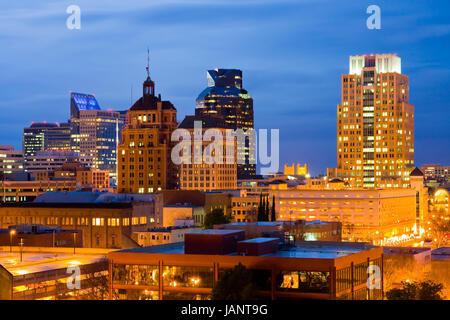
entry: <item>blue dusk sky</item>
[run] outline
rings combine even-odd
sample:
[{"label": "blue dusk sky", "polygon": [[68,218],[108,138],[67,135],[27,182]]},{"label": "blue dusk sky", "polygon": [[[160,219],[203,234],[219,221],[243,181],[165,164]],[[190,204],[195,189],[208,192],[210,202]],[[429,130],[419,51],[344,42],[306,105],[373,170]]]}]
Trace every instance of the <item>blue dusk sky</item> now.
[{"label": "blue dusk sky", "polygon": [[[94,93],[103,109],[126,110],[142,93],[141,85],[146,75],[147,46],[150,50],[150,68],[157,92],[176,106],[179,120],[194,112],[196,96],[206,87],[206,70],[216,68],[237,68],[243,70],[243,85],[254,98],[255,128],[280,128],[280,163],[308,163],[311,173],[319,174],[336,165],[336,106],[340,101],[340,75],[348,72],[349,55],[380,53],[395,53],[402,58],[402,72],[410,77],[410,101],[415,107],[415,164],[438,163],[449,165],[450,110],[450,4],[449,0],[417,1],[391,0],[387,1],[263,0],[131,0],[125,1],[95,0],[47,1],[1,1],[0,25],[0,144],[10,144],[21,150],[22,129],[33,121],[65,122],[69,117],[69,91]],[[66,27],[67,7],[74,4],[81,8],[81,30],[70,30]],[[368,5],[378,5],[381,9],[381,30],[369,30],[366,26]]]}]

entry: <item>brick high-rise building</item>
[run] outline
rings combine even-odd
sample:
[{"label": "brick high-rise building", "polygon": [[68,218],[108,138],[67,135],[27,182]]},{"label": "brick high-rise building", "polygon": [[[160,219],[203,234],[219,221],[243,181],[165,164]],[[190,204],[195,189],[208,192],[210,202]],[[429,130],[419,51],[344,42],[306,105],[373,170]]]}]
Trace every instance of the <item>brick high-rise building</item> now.
[{"label": "brick high-rise building", "polygon": [[337,107],[337,175],[352,186],[359,187],[407,187],[409,183],[409,174],[414,167],[414,106],[409,103],[409,78],[401,73],[401,58],[393,54],[350,56],[349,74],[341,75],[341,103]]},{"label": "brick high-rise building", "polygon": [[143,96],[128,110],[126,124],[122,132],[122,139],[118,149],[118,192],[123,193],[131,192],[136,193],[151,193],[166,189],[173,189],[177,187],[178,178],[177,173],[177,168],[171,160],[171,151],[173,144],[171,140],[171,134],[177,127],[177,110],[170,101],[161,101],[161,95],[155,96],[154,84],[149,75],[143,84]]}]

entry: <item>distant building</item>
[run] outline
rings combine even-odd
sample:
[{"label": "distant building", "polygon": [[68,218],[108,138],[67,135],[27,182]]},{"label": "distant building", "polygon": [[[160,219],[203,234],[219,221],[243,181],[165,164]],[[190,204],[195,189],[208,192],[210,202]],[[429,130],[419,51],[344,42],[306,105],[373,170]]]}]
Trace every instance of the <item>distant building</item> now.
[{"label": "distant building", "polygon": [[337,222],[313,221],[297,220],[295,221],[278,221],[248,222],[237,222],[226,224],[214,225],[214,229],[237,230],[244,230],[246,239],[268,236],[277,237],[283,239],[288,235],[294,235],[294,240],[303,241],[341,241],[341,236],[342,228],[341,223]]},{"label": "distant building", "polygon": [[[191,138],[189,154],[183,154],[181,151],[179,155],[182,160],[179,171],[180,181],[179,185],[181,190],[195,190],[208,191],[228,189],[236,189],[237,178],[236,145],[235,141],[227,141],[226,136],[226,125],[222,117],[212,116],[186,116],[178,128],[188,130],[193,138],[195,133],[195,123],[201,124],[202,130],[198,133],[204,134],[209,130],[216,130],[217,133],[222,134],[223,139],[219,150],[211,150],[208,153],[208,146],[212,141],[202,141],[198,143]],[[197,145],[198,144],[201,152],[196,151]],[[232,154],[229,154],[228,149],[233,150]],[[215,158],[220,155],[217,162]],[[198,157],[197,153],[201,154]]]},{"label": "distant building", "polygon": [[382,299],[383,295],[382,289],[369,289],[367,285],[369,277],[367,270],[369,264],[382,268],[382,248],[375,247],[362,243],[322,242],[303,242],[293,246],[279,245],[279,238],[259,238],[244,240],[244,230],[204,230],[185,234],[185,241],[176,243],[112,252],[108,254],[110,265],[110,281],[112,285],[109,298],[169,300],[178,299],[191,300],[211,298],[212,289],[222,277],[225,271],[241,263],[253,273],[252,280],[262,299],[363,299]]},{"label": "distant building", "polygon": [[428,180],[438,180],[436,181],[443,182],[450,181],[450,166],[442,166],[439,164],[426,164],[421,167],[421,170],[424,174],[425,179]]},{"label": "distant building", "polygon": [[[227,127],[234,130],[241,129],[245,131],[254,128],[253,104],[253,100],[248,92],[242,86],[242,71],[237,69],[215,69],[207,71],[207,88],[200,93],[196,100],[196,108],[195,115],[204,117],[213,116],[220,116],[224,118]],[[245,161],[245,164],[238,164],[237,174],[239,179],[250,178],[256,175],[256,164],[255,153],[256,147],[249,139],[242,145],[238,145],[238,151],[244,151],[237,154],[237,158]]]},{"label": "distant building", "polygon": [[164,204],[164,209],[165,213],[164,218],[164,226],[171,226],[176,219],[182,219],[187,216],[191,219],[191,213],[196,226],[203,226],[205,215],[215,209],[221,209],[227,217],[231,217],[232,212],[231,208],[232,208],[231,200],[232,196],[232,191],[219,191],[203,192],[196,190],[163,190],[162,192]]},{"label": "distant building", "polygon": [[92,167],[92,158],[85,156],[80,156],[79,154],[72,151],[37,151],[35,155],[27,158],[26,167],[26,171],[34,173],[39,172],[50,172],[54,171],[62,166],[67,163],[78,163],[82,166],[88,168]]},{"label": "distant building", "polygon": [[24,160],[22,151],[16,151],[13,146],[0,145],[0,179],[4,179],[4,175],[19,172],[24,172]]},{"label": "distant building", "polygon": [[145,231],[141,231],[133,233],[133,237],[137,243],[141,246],[150,246],[171,243],[180,242],[184,242],[184,234],[191,232],[201,230],[201,227],[188,226],[178,227],[173,226],[171,227],[159,228],[149,229]]},{"label": "distant building", "polygon": [[26,159],[35,155],[37,151],[44,151],[46,146],[45,144],[46,140],[46,136],[48,129],[53,128],[57,128],[59,124],[53,123],[49,123],[45,122],[41,123],[35,123],[33,122],[30,127],[26,127],[23,132],[22,147],[24,158]]},{"label": "distant building", "polygon": [[286,164],[284,166],[284,175],[297,176],[306,176],[308,173],[308,168],[306,163],[303,167],[302,165],[293,163],[291,166],[290,166]]},{"label": "distant building", "polygon": [[124,119],[120,112],[109,110],[101,110],[101,109],[96,99],[93,95],[71,92],[70,99],[70,112],[71,116],[70,120],[71,132],[71,149],[82,157],[86,157],[92,159],[92,168],[98,170],[109,170],[111,177],[116,177],[117,159],[117,147],[119,140],[121,130],[124,123]]},{"label": "distant building", "polygon": [[43,193],[55,191],[74,191],[78,188],[75,180],[66,180],[68,179],[60,180],[28,180],[20,179],[18,180],[6,180],[4,181],[0,180],[0,200],[7,203],[12,202],[18,203],[19,202],[29,202],[34,200],[39,195]]}]

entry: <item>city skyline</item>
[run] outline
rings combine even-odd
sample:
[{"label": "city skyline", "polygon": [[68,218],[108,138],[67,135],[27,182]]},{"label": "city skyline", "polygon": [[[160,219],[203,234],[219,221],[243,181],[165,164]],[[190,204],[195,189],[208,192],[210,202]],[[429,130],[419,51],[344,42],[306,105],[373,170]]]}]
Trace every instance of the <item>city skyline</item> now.
[{"label": "city skyline", "polygon": [[[383,2],[378,3],[382,10],[382,30],[368,30],[366,24],[368,3],[353,4],[345,3],[338,7],[327,6],[327,1],[283,1],[279,4],[248,1],[240,4],[218,1],[213,4],[201,1],[140,4],[133,3],[133,10],[101,1],[91,4],[85,1],[78,1],[82,14],[82,30],[68,30],[65,25],[67,3],[38,5],[30,3],[29,11],[19,10],[12,3],[2,18],[5,23],[0,35],[8,45],[0,55],[5,76],[0,79],[4,98],[0,107],[14,110],[4,116],[0,130],[3,144],[10,144],[21,150],[21,131],[32,122],[65,122],[69,117],[69,91],[94,93],[103,109],[127,110],[140,95],[142,81],[145,75],[146,47],[150,47],[150,74],[157,82],[156,93],[161,93],[174,104],[178,111],[178,121],[193,113],[196,98],[203,88],[206,71],[215,68],[237,68],[243,71],[245,88],[251,93],[254,100],[255,128],[280,128],[280,163],[307,162],[313,174],[325,173],[326,167],[336,167],[336,106],[340,101],[340,75],[347,73],[349,55],[378,53],[397,53],[402,59],[402,73],[410,78],[410,102],[415,105],[415,163],[419,167],[425,163],[446,164],[450,151],[443,147],[450,136],[445,114],[450,96],[446,89],[450,66],[445,54],[449,42],[448,5],[438,1],[433,8],[416,2],[407,5],[408,15],[398,15],[406,5]],[[215,38],[229,42],[229,46],[219,45]],[[212,12],[217,13],[213,23],[207,17]],[[41,43],[35,42],[36,35],[46,39]],[[11,34],[21,35],[12,39]]]}]

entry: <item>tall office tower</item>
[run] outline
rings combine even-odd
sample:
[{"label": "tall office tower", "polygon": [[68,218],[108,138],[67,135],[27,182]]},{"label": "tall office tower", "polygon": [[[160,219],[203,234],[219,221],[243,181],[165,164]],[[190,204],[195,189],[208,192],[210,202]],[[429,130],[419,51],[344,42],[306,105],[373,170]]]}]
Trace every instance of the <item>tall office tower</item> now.
[{"label": "tall office tower", "polygon": [[401,73],[401,58],[393,54],[377,54],[374,55],[351,56],[349,74],[342,75],[341,102],[337,107],[337,173],[339,177],[356,187],[407,187],[409,183],[409,174],[414,166],[414,106],[409,103],[409,78]]},{"label": "tall office tower", "polygon": [[24,162],[23,155],[22,151],[16,151],[13,146],[4,145],[0,145],[0,179],[4,179],[6,177],[3,175],[19,172],[24,172]]},{"label": "tall office tower", "polygon": [[89,95],[77,93],[71,93],[71,117],[70,121],[71,129],[71,147],[73,151],[78,153],[83,157],[88,157],[92,159],[93,169],[106,170],[110,171],[111,176],[115,176],[117,163],[116,152],[118,140],[123,123],[123,119],[119,112],[109,110],[107,111],[101,110],[97,101],[93,95]]},{"label": "tall office tower", "polygon": [[[221,115],[230,129],[241,129],[245,131],[254,128],[253,111],[253,100],[248,92],[242,88],[242,71],[237,69],[216,69],[207,71],[207,83],[208,87],[201,92],[196,101],[196,106],[195,115],[199,116],[216,115]],[[239,179],[250,178],[256,174],[256,169],[255,160],[255,155],[252,151],[256,150],[256,146],[247,139],[245,145],[238,145],[238,159],[245,160],[245,164],[238,164],[237,174]]]},{"label": "tall office tower", "polygon": [[45,122],[41,123],[34,123],[34,121],[30,127],[24,128],[22,144],[23,155],[26,159],[35,155],[37,151],[41,151],[45,150],[45,142],[46,136],[48,129],[53,128],[57,128],[59,124],[53,123],[49,123]]},{"label": "tall office tower", "polygon": [[171,134],[177,127],[177,110],[170,101],[161,101],[161,95],[155,96],[154,83],[148,75],[143,84],[143,96],[137,100],[129,110],[127,116],[127,123],[122,132],[122,139],[118,149],[118,193],[151,193],[166,189],[176,189],[178,180],[178,169],[171,159],[171,152],[173,144],[171,140]]},{"label": "tall office tower", "polygon": [[60,123],[59,126],[53,127],[48,128],[45,135],[44,143],[45,145],[44,150],[49,151],[71,151],[71,128],[70,123]]},{"label": "tall office tower", "polygon": [[[212,143],[207,139],[202,139],[196,147],[195,141],[191,141],[191,147],[190,154],[186,155],[180,154],[180,158],[184,160],[180,167],[180,190],[195,190],[206,191],[233,189],[237,189],[237,177],[236,146],[235,138],[231,141],[226,141],[226,131],[227,125],[222,117],[217,115],[213,116],[186,116],[178,127],[190,131],[191,137],[195,137],[195,124],[201,125],[201,134],[204,135],[206,131],[217,130],[223,137],[221,149],[220,147],[221,152],[216,152],[219,150],[209,150],[212,152],[207,152],[207,156],[212,156],[212,153],[219,158],[217,162],[212,159],[208,160],[205,156],[205,149]],[[227,154],[227,149],[232,150],[232,154]],[[198,151],[198,156],[196,156],[196,148]]]}]

